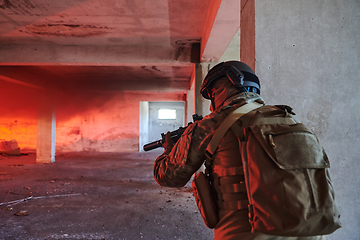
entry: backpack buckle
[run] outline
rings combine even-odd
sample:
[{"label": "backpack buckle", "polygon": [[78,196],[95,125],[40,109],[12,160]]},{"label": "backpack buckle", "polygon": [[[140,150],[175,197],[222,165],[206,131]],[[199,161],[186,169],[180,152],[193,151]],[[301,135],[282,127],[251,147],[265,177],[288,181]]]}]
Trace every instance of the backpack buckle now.
[{"label": "backpack buckle", "polygon": [[253,209],[253,205],[249,204],[248,207],[248,213],[249,211],[248,216],[250,221],[253,221],[254,214]]},{"label": "backpack buckle", "polygon": [[206,159],[211,160],[213,160],[213,156],[214,158],[213,154],[212,154],[207,150],[206,149],[204,154],[206,158]]}]

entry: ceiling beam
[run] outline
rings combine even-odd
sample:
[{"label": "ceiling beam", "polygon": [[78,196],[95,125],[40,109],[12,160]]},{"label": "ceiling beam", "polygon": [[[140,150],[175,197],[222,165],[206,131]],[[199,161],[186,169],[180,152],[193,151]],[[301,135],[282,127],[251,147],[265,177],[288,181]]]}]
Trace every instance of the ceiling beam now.
[{"label": "ceiling beam", "polygon": [[202,36],[201,45],[201,62],[217,62],[221,57],[238,31],[240,27],[240,0],[212,0],[208,11],[206,23]]},{"label": "ceiling beam", "polygon": [[0,62],[4,63],[8,62],[27,63],[31,62],[34,63],[100,63],[108,64],[131,63],[169,63],[173,64],[180,63],[191,63],[191,47],[187,47],[159,46],[144,45],[136,46],[116,46],[74,45],[36,44],[14,45],[0,45]]}]

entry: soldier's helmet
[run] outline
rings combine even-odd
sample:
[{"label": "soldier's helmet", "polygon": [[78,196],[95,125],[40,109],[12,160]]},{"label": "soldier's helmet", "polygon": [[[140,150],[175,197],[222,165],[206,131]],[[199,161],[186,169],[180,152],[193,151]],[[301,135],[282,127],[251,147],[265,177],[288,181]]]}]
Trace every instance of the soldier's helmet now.
[{"label": "soldier's helmet", "polygon": [[208,73],[205,78],[202,85],[200,92],[205,99],[211,99],[211,84],[217,80],[223,77],[227,77],[232,84],[241,92],[252,92],[260,94],[260,83],[258,78],[255,74],[253,70],[246,64],[242,62],[238,61],[229,61],[225,62],[222,62],[213,67]]}]

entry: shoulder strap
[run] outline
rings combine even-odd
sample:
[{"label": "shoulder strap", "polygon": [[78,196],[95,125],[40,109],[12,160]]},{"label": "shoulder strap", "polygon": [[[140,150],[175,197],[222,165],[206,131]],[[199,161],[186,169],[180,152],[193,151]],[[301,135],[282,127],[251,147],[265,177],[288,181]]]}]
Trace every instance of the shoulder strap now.
[{"label": "shoulder strap", "polygon": [[252,102],[244,105],[238,108],[228,115],[220,125],[215,132],[207,147],[205,151],[205,155],[207,159],[208,160],[212,160],[213,156],[213,155],[225,134],[232,125],[240,118],[247,113],[251,111],[264,105],[260,103],[256,102]]}]

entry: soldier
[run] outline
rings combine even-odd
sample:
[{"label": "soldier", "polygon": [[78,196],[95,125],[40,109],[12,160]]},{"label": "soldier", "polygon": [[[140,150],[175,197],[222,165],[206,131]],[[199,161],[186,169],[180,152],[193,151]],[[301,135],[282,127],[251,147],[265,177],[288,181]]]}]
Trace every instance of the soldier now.
[{"label": "soldier", "polygon": [[[240,106],[253,102],[264,103],[264,101],[260,95],[260,85],[259,80],[252,69],[247,65],[238,61],[231,61],[221,63],[212,68],[205,78],[201,89],[201,93],[204,98],[211,100],[210,114],[190,125],[174,145],[168,132],[165,136],[165,140],[163,146],[165,149],[164,153],[157,158],[154,165],[154,177],[157,183],[162,186],[173,187],[182,187],[190,180],[192,176],[201,166],[204,162],[205,158],[205,151],[215,131],[228,114]],[[326,239],[322,236],[312,237],[280,237],[267,235],[260,233],[251,233],[251,226],[249,222],[247,205],[243,206],[240,204],[231,205],[230,202],[239,202],[247,200],[247,193],[245,188],[235,194],[228,194],[224,193],[224,186],[236,184],[244,181],[244,173],[238,170],[242,170],[242,163],[239,148],[238,139],[232,131],[228,131],[223,138],[218,147],[211,164],[207,170],[210,174],[211,185],[217,197],[215,201],[218,221],[214,228],[215,239],[320,239]],[[218,175],[214,169],[219,169],[224,168],[235,170],[225,176]]]}]

